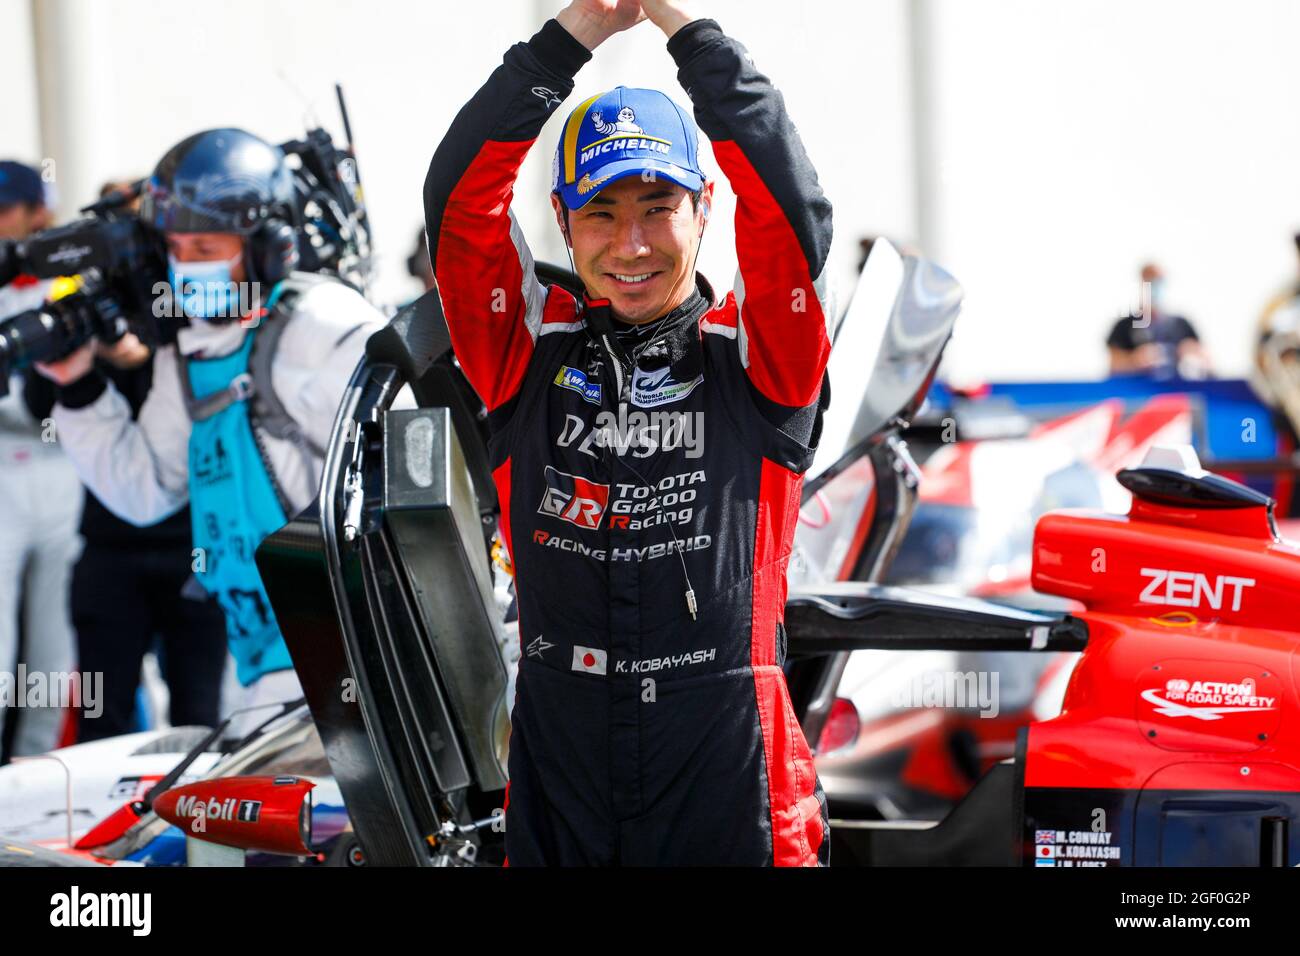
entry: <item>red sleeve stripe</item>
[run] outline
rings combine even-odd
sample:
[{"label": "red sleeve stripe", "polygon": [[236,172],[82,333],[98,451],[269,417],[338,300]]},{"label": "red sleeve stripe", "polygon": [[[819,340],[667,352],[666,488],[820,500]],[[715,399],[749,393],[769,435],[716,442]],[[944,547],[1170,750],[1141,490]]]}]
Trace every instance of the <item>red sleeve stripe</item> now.
[{"label": "red sleeve stripe", "polygon": [[786,571],[798,513],[802,477],[763,458],[755,530],[752,604],[751,661],[768,784],[768,797],[774,866],[817,866],[819,846],[826,835],[823,831],[820,804],[816,795],[816,774],[812,754],[794,712],[783,672],[776,662],[776,627],[782,619],[787,592]]},{"label": "red sleeve stripe", "polygon": [[739,267],[736,292],[739,315],[737,338],[743,361],[755,386],[769,399],[785,406],[802,407],[817,399],[830,349],[827,308],[824,299],[826,282],[824,262],[816,277],[810,275],[809,261],[787,216],[735,141],[714,142],[714,154],[729,179],[738,198],[735,218],[736,248]]},{"label": "red sleeve stripe", "polygon": [[532,141],[505,143],[488,141],[454,187],[443,208],[436,248],[435,275],[453,346],[466,376],[491,412],[512,398],[521,385],[541,322],[546,291],[534,274],[533,258],[510,208],[515,177]]}]

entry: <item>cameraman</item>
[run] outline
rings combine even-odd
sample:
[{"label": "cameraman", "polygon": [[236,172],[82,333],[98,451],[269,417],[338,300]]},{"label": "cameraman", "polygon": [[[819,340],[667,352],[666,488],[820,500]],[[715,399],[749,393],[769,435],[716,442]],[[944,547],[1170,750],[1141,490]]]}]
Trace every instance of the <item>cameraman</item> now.
[{"label": "cameraman", "polygon": [[[67,674],[73,667],[73,637],[68,612],[69,577],[80,547],[76,526],[82,503],[82,490],[74,471],[53,442],[43,440],[42,415],[35,415],[24,405],[20,376],[12,377],[8,395],[0,399],[0,510],[4,527],[0,537],[0,740],[7,729],[13,755],[40,754],[57,746],[62,715],[59,706],[45,706],[15,711],[16,722],[7,728],[3,700],[26,691],[10,670],[19,659],[19,634],[24,634],[22,660],[29,672],[50,675]],[[39,171],[15,161],[0,161],[0,239],[19,240],[50,224],[51,217]],[[41,305],[52,292],[53,282],[21,276],[0,289],[0,319]]]},{"label": "cameraman", "polygon": [[238,129],[218,129],[195,134],[169,150],[143,188],[140,217],[165,243],[173,298],[160,304],[182,308],[189,321],[172,343],[156,349],[152,388],[135,422],[128,403],[94,367],[92,349],[84,346],[60,361],[37,366],[60,386],[54,417],[62,441],[88,487],[116,514],[140,526],[157,522],[190,503],[193,535],[192,571],[222,607],[246,707],[297,698],[302,693],[253,559],[256,546],[314,498],[337,407],[369,334],[381,326],[384,317],[351,287],[334,278],[293,272],[299,258],[294,178],[280,149]]},{"label": "cameraman", "polygon": [[[168,719],[172,726],[215,726],[220,718],[220,693],[226,658],[225,622],[220,608],[206,595],[184,588],[190,577],[191,534],[189,509],[185,508],[157,524],[140,528],[115,516],[91,493],[87,495],[79,529],[85,545],[71,575],[71,606],[79,671],[104,674],[102,699],[83,709],[77,728],[78,743],[125,734],[135,729],[136,695],[143,658],[157,639],[159,667],[168,687]],[[153,353],[136,336],[128,334],[112,346],[96,343],[96,365],[129,404],[135,418],[150,391],[153,373]],[[52,381],[30,372],[26,382],[26,401],[39,421],[49,417],[57,395]],[[101,189],[100,198],[134,192],[130,183],[108,183]]]}]

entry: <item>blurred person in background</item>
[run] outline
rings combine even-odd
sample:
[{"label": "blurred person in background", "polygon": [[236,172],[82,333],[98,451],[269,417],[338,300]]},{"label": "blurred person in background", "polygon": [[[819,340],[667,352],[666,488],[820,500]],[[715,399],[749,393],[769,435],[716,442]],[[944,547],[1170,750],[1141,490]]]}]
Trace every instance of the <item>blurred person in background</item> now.
[{"label": "blurred person in background", "polygon": [[857,273],[860,273],[865,267],[878,236],[867,235],[859,239],[859,256],[857,268]]},{"label": "blurred person in background", "polygon": [[407,260],[407,267],[408,273],[422,284],[423,292],[427,292],[433,289],[436,285],[432,266],[429,259],[426,232],[422,227],[418,234],[415,248]]},{"label": "blurred person in background", "polygon": [[[69,577],[80,547],[77,525],[82,506],[82,488],[70,463],[65,459],[40,413],[34,414],[25,402],[21,375],[13,375],[7,396],[0,398],[0,741],[11,740],[10,747],[0,747],[0,759],[42,753],[58,745],[63,713],[53,702],[7,711],[4,701],[15,701],[29,689],[17,683],[19,656],[28,674],[63,675],[74,668],[73,635],[68,613]],[[40,171],[15,161],[0,161],[0,239],[21,240],[53,222]],[[0,320],[39,305],[56,292],[56,282],[20,276],[0,290]]]},{"label": "blurred person in background", "polygon": [[1203,378],[1211,372],[1211,362],[1191,322],[1184,317],[1166,312],[1164,273],[1158,264],[1146,263],[1140,270],[1141,290],[1138,309],[1114,324],[1106,341],[1110,362],[1110,374],[1140,373],[1160,377]]},{"label": "blurred person in background", "polygon": [[[1257,324],[1254,373],[1251,382],[1264,399],[1283,414],[1292,434],[1293,443],[1300,441],[1300,276],[1294,276],[1266,305]],[[1293,237],[1298,257],[1300,255],[1300,232]]]},{"label": "blurred person in background", "polygon": [[1258,324],[1258,335],[1261,342],[1268,336],[1278,331],[1294,329],[1297,325],[1297,314],[1300,310],[1300,233],[1296,233],[1293,238],[1297,256],[1297,273],[1268,302],[1262,312]]},{"label": "blurred person in background", "polygon": [[0,238],[21,239],[33,233],[49,227],[53,222],[53,214],[48,201],[46,186],[38,169],[13,160],[2,160],[0,164]]},{"label": "blurred person in background", "polygon": [[[84,707],[77,727],[79,743],[135,731],[135,706],[142,661],[156,641],[160,669],[168,688],[169,722],[174,726],[195,725],[214,726],[219,719],[221,682],[227,655],[225,621],[219,606],[191,577],[191,520],[188,506],[156,524],[141,527],[118,518],[91,492],[86,495],[80,530],[85,546],[72,575],[71,602],[80,671],[103,674],[102,693],[94,712]],[[153,383],[152,351],[130,332],[111,347],[96,342],[95,367],[128,402],[132,419],[136,421]],[[26,380],[28,403],[41,419],[49,417],[56,400],[55,383],[33,371]],[[101,200],[117,193],[127,199],[121,208],[135,212],[139,201],[130,182],[108,182],[100,191]]]},{"label": "blurred person in background", "polygon": [[[185,566],[222,607],[245,709],[300,699],[303,694],[254,560],[256,546],[315,498],[338,403],[371,333],[382,326],[384,317],[355,290],[335,277],[298,272],[300,225],[294,177],[281,149],[239,129],[214,129],[190,136],[167,152],[143,187],[139,217],[166,248],[173,306],[183,310],[185,322],[175,341],[155,351],[151,389],[134,418],[130,402],[96,366],[93,348],[85,345],[59,361],[37,365],[58,387],[53,415],[61,442],[86,484],[109,509],[135,525],[152,525],[190,505],[193,558]],[[263,709],[236,720],[228,732],[235,737],[270,714]]]}]

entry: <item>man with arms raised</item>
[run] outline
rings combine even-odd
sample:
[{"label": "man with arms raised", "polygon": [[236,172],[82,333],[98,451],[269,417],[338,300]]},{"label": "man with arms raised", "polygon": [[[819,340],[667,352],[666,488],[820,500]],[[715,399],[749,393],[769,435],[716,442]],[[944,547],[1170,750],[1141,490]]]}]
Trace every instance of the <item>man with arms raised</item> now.
[{"label": "man with arms raised", "polygon": [[[831,239],[831,210],[779,94],[719,25],[670,0],[575,0],[526,43],[519,43],[457,116],[434,156],[424,190],[429,253],[458,359],[490,412],[492,461],[517,588],[521,661],[512,728],[506,820],[507,854],[511,865],[816,865],[829,859],[825,800],[783,679],[785,573],[798,511],[801,480],[816,443],[829,343],[824,268]],[[665,33],[695,118],[658,91],[620,87],[581,101],[564,122],[555,158],[552,204],[586,291],[581,301],[534,278],[533,261],[510,208],[518,168],[551,113],[572,92],[574,76],[601,41],[648,18]],[[738,285],[720,301],[694,266],[715,189],[699,165],[697,120],[737,196]]]}]

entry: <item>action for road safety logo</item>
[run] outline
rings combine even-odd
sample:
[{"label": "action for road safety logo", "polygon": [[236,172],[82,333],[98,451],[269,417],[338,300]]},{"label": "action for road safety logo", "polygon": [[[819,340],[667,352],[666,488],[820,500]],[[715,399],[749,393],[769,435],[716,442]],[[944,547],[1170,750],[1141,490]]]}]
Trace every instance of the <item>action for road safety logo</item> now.
[{"label": "action for road safety logo", "polygon": [[1155,662],[1141,673],[1135,689],[1138,703],[1137,715],[1141,732],[1157,747],[1236,750],[1255,748],[1274,735],[1281,717],[1283,684],[1278,675],[1263,667],[1253,667],[1241,661],[1224,661],[1175,659]]},{"label": "action for road safety logo", "polygon": [[1155,713],[1174,718],[1187,717],[1203,721],[1221,720],[1227,714],[1275,710],[1276,697],[1258,695],[1255,680],[1247,676],[1235,682],[1192,680],[1180,678],[1166,680],[1163,695],[1155,688],[1142,691],[1141,697],[1155,708]]},{"label": "action for road safety logo", "polygon": [[601,518],[608,503],[609,486],[562,472],[549,465],[545,467],[546,490],[538,510],[541,514],[550,515],[585,529],[595,529],[599,527]]}]

